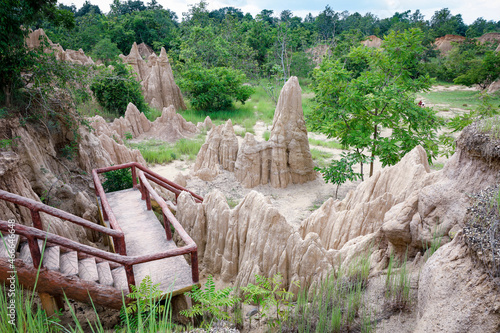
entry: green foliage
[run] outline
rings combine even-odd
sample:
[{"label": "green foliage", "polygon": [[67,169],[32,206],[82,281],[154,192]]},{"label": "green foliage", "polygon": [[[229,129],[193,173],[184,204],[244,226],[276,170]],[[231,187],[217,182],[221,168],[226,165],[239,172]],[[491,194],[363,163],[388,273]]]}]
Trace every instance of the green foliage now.
[{"label": "green foliage", "polygon": [[190,98],[192,107],[196,110],[216,111],[231,108],[234,101],[238,101],[244,104],[254,91],[252,87],[243,84],[246,78],[244,74],[237,70],[224,67],[216,67],[210,69],[199,67],[189,69],[185,72],[180,83],[181,88],[185,91]]},{"label": "green foliage", "polygon": [[450,119],[446,125],[450,132],[446,132],[440,135],[440,140],[442,144],[442,149],[441,154],[448,157],[454,153],[455,149],[455,138],[450,134],[462,131],[466,127],[476,121],[481,121],[489,119],[500,114],[500,107],[492,104],[493,97],[487,93],[482,93],[478,95],[481,103],[476,109],[469,112],[465,112],[457,115]]},{"label": "green foliage", "polygon": [[109,38],[104,38],[95,45],[92,50],[92,55],[95,60],[100,59],[106,64],[118,57],[119,54],[121,53],[116,44],[116,43],[112,42]]},{"label": "green foliage", "polygon": [[147,163],[160,164],[168,163],[176,159],[183,159],[194,160],[203,143],[200,138],[195,139],[180,139],[173,144],[158,140],[149,140],[136,143],[127,143],[127,145],[140,151]]},{"label": "green foliage", "polygon": [[367,285],[370,265],[370,255],[362,255],[352,261],[347,268],[341,266],[313,289],[299,293],[297,301],[293,311],[283,326],[285,331],[293,330],[300,332],[332,332],[336,333],[345,332],[372,332],[372,311],[367,307],[363,297],[363,293]]},{"label": "green foliage", "polygon": [[5,106],[10,107],[12,98],[16,96],[18,89],[23,87],[25,83],[22,74],[31,71],[32,67],[37,63],[37,59],[43,51],[43,42],[41,48],[34,50],[27,50],[25,40],[30,30],[26,28],[39,20],[46,19],[56,25],[64,25],[69,29],[75,24],[71,13],[65,10],[57,9],[55,0],[32,1],[10,0],[4,0],[0,9],[0,31],[3,31],[0,35],[0,87],[3,93]]},{"label": "green foliage", "polygon": [[[245,302],[257,304],[262,317],[268,318],[268,325],[271,327],[281,327],[282,323],[288,320],[290,312],[290,302],[295,295],[282,287],[282,282],[283,278],[281,274],[277,272],[272,278],[268,278],[258,275],[255,276],[256,280],[256,284],[249,284],[245,287],[241,287],[241,290],[245,293]],[[294,280],[291,284],[299,287],[299,282]],[[272,311],[276,310],[276,318],[272,318]]]},{"label": "green foliage", "polygon": [[[420,143],[426,150],[430,160],[437,154],[437,143],[436,132],[442,122],[431,108],[419,108],[415,101],[415,93],[429,89],[432,82],[428,75],[422,75],[419,70],[419,61],[424,50],[422,45],[423,35],[419,29],[412,29],[402,32],[392,32],[385,38],[382,50],[359,47],[351,50],[347,57],[357,60],[362,60],[367,64],[349,71],[339,60],[324,60],[319,69],[315,69],[313,88],[316,94],[317,106],[308,117],[313,129],[339,139],[342,145],[356,149],[356,154],[367,157],[367,152],[371,153],[370,174],[372,176],[374,159],[378,157],[384,166],[395,164],[408,152]],[[383,129],[391,129],[391,134],[387,136],[380,135]]]},{"label": "green foliage", "polygon": [[475,59],[470,65],[468,71],[454,79],[455,84],[462,84],[468,86],[479,85],[480,89],[485,89],[492,83],[500,78],[500,53],[492,51],[488,51],[482,59]]},{"label": "green foliage", "polygon": [[308,140],[310,145],[315,146],[319,146],[334,149],[343,149],[344,147],[336,141],[328,141],[315,139],[309,138]]},{"label": "green foliage", "polygon": [[17,136],[11,139],[1,139],[0,142],[0,149],[9,149],[17,146],[17,140],[20,139],[20,136]]},{"label": "green foliage", "polygon": [[336,189],[335,198],[339,197],[338,196],[338,190],[340,186],[347,181],[351,181],[352,182],[363,178],[363,174],[355,172],[353,168],[353,164],[366,162],[367,158],[360,154],[355,154],[353,153],[349,154],[342,152],[340,160],[334,160],[329,166],[325,167],[315,167],[314,169],[320,172],[327,183],[330,182],[333,184],[337,185]]},{"label": "green foliage", "polygon": [[232,288],[230,287],[218,290],[215,288],[215,284],[211,275],[209,275],[205,284],[204,289],[201,289],[195,286],[192,291],[185,294],[195,302],[191,308],[186,310],[181,311],[181,314],[187,317],[203,316],[203,321],[202,326],[211,326],[214,319],[223,320],[230,320],[231,317],[227,311],[227,308],[235,305],[240,299],[231,295]]},{"label": "green foliage", "polygon": [[125,138],[126,140],[130,140],[133,139],[133,136],[131,132],[126,132],[125,134]]},{"label": "green foliage", "polygon": [[132,103],[142,112],[147,112],[147,105],[142,94],[141,85],[129,71],[125,65],[120,63],[115,63],[113,68],[104,68],[99,71],[95,77],[90,87],[95,97],[101,106],[110,112],[124,115],[128,104]]},{"label": "green foliage", "polygon": [[104,173],[105,180],[102,184],[103,188],[105,192],[112,192],[127,189],[132,187],[133,183],[131,174],[130,169],[126,168],[111,171]]},{"label": "green foliage", "polygon": [[165,306],[159,304],[157,300],[161,298],[163,294],[159,287],[160,283],[153,285],[150,275],[146,275],[138,287],[131,284],[132,292],[126,296],[134,300],[121,310],[120,315],[121,323],[126,325],[128,329],[135,330],[144,325],[148,320],[152,320],[156,323],[165,311]]},{"label": "green foliage", "polygon": [[[399,266],[396,258],[395,260],[394,254],[391,252],[388,265],[386,279],[386,291],[385,295],[389,303],[390,307],[394,310],[407,310],[411,304],[411,278],[407,266],[407,255],[406,255]],[[395,271],[396,267],[399,270]]]}]

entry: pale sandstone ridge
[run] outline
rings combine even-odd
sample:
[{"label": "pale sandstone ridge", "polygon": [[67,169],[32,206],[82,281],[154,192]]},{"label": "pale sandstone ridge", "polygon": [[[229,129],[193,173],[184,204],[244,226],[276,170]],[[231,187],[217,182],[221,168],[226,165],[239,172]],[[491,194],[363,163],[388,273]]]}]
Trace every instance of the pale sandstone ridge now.
[{"label": "pale sandstone ridge", "polygon": [[[28,124],[22,127],[17,119],[0,121],[0,134],[4,137],[19,137],[11,150],[0,152],[0,188],[15,194],[38,201],[42,198],[48,204],[84,218],[90,221],[97,222],[97,208],[93,191],[89,186],[92,182],[90,177],[92,169],[122,163],[135,161],[145,163],[139,151],[131,150],[105,135],[97,135],[83,126],[78,129],[79,137],[74,155],[71,159],[61,155],[61,148],[68,145],[70,140],[75,140],[73,131],[62,126],[56,131],[49,133],[45,127]],[[88,244],[98,239],[99,235],[81,227],[45,214],[41,214],[42,223],[45,229],[65,237]],[[7,220],[13,218],[19,223],[32,226],[29,210],[0,201],[0,219]]]},{"label": "pale sandstone ridge", "polygon": [[469,254],[469,250],[462,238],[462,232],[459,232],[453,241],[441,247],[425,264],[420,273],[418,296],[418,320],[415,326],[415,333],[433,332],[437,328],[442,332],[497,332],[500,327],[500,299],[495,291],[495,287],[487,273],[479,267]]},{"label": "pale sandstone ridge", "polygon": [[435,39],[434,46],[437,50],[438,50],[444,55],[448,53],[453,47],[453,43],[462,43],[466,38],[462,36],[457,35],[447,34],[447,35]]},{"label": "pale sandstone ridge", "polygon": [[45,40],[48,45],[44,50],[44,52],[49,53],[54,52],[57,60],[67,61],[73,63],[83,65],[93,65],[94,63],[90,57],[85,55],[84,51],[80,48],[78,51],[70,50],[71,49],[65,50],[58,44],[53,43],[48,37],[45,33],[43,29],[40,28],[30,33],[26,40],[26,43],[29,48],[35,48],[40,47],[41,43]]},{"label": "pale sandstone ridge", "polygon": [[[235,208],[230,209],[222,193],[218,191],[209,192],[202,204],[197,204],[187,192],[180,195],[177,202],[178,219],[199,246],[199,257],[203,273],[219,275],[226,282],[233,281],[238,285],[244,285],[254,280],[256,274],[270,277],[278,271],[283,275],[286,284],[299,280],[302,287],[307,288],[316,284],[341,263],[346,266],[362,253],[371,252],[371,275],[375,276],[387,267],[388,257],[391,252],[403,257],[407,252],[410,259],[422,263],[421,255],[436,236],[441,237],[441,244],[450,243],[442,248],[424,265],[418,286],[426,285],[418,293],[418,324],[412,328],[418,332],[425,332],[443,322],[439,313],[448,317],[440,327],[443,332],[474,331],[494,332],[498,324],[499,301],[492,294],[492,288],[481,268],[473,266],[461,239],[460,232],[468,204],[468,195],[497,182],[500,170],[500,155],[487,144],[473,126],[468,126],[457,141],[457,151],[441,171],[430,172],[425,151],[418,145],[396,165],[382,170],[361,184],[342,201],[330,199],[316,212],[303,222],[299,230],[295,230],[261,193],[251,191]],[[473,300],[470,304],[463,304],[462,299]],[[296,288],[289,284],[290,291]],[[458,327],[471,328],[462,330]]]},{"label": "pale sandstone ridge", "polygon": [[[202,146],[197,156],[194,168],[195,175],[201,179],[207,181],[211,181],[219,174],[221,169],[224,169],[233,172],[238,152],[238,141],[233,128],[231,120],[228,120],[225,124],[213,127],[208,134],[206,141]],[[206,126],[211,125],[211,120],[207,117],[205,120]]]},{"label": "pale sandstone ridge", "polygon": [[[197,176],[205,180],[212,180],[219,174],[221,169],[235,172],[236,178],[246,187],[253,187],[270,183],[273,187],[284,188],[291,184],[300,184],[316,178],[310,150],[301,102],[301,91],[297,77],[291,77],[282,89],[275,112],[269,142],[257,142],[252,134],[246,133],[244,141],[239,148],[232,124],[228,121],[225,125],[221,125],[212,129],[197,157],[194,171]],[[211,121],[206,126],[211,125]]]},{"label": "pale sandstone ridge", "polygon": [[152,48],[146,44],[144,43],[140,43],[137,47],[140,55],[141,55],[143,59],[148,59],[150,55],[152,55],[154,52]]},{"label": "pale sandstone ridge", "polygon": [[140,112],[134,104],[129,103],[126,110],[125,115],[108,124],[101,116],[95,116],[90,119],[90,124],[96,131],[97,135],[103,134],[114,139],[120,143],[125,139],[128,133],[135,139],[157,139],[170,142],[174,142],[182,138],[187,138],[191,137],[199,132],[198,128],[192,123],[185,120],[180,114],[176,113],[175,109],[172,105],[163,109],[162,115],[152,122],[147,119],[144,114]]},{"label": "pale sandstone ridge", "polygon": [[362,41],[361,40],[361,44],[367,47],[380,48],[382,44],[383,40],[378,37],[374,35],[369,35],[366,40]]},{"label": "pale sandstone ridge", "polygon": [[491,43],[494,45],[500,43],[500,33],[488,33],[476,38],[481,44],[486,43]]},{"label": "pale sandstone ridge", "polygon": [[128,56],[120,55],[120,57],[124,63],[131,65],[137,75],[137,79],[141,82],[144,95],[146,102],[151,106],[159,110],[172,105],[178,110],[186,108],[180,89],[175,83],[172,70],[165,50],[166,49],[162,48],[159,57],[153,53],[148,56],[147,63],[143,58],[135,41]]}]

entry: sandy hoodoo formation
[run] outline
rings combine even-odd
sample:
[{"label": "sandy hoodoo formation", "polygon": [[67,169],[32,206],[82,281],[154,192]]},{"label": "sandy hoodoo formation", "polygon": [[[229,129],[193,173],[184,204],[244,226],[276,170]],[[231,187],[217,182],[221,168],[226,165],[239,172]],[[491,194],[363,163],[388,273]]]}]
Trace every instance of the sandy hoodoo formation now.
[{"label": "sandy hoodoo formation", "polygon": [[233,172],[238,152],[238,141],[233,128],[231,120],[228,120],[225,124],[213,127],[211,131],[208,133],[206,141],[202,146],[196,160],[194,167],[195,176],[207,181],[213,180],[219,173],[221,169],[224,169]]},{"label": "sandy hoodoo formation", "polygon": [[[346,267],[361,255],[370,254],[371,276],[375,277],[385,272],[391,252],[400,257],[407,255],[415,272],[413,279],[417,282],[418,290],[412,292],[418,304],[412,330],[405,331],[426,332],[438,326],[442,332],[478,331],[495,333],[500,324],[500,300],[487,272],[472,259],[461,232],[469,203],[469,195],[498,182],[500,169],[498,142],[492,142],[474,125],[465,128],[457,142],[457,150],[441,171],[430,172],[425,150],[418,145],[397,164],[377,172],[351,192],[342,201],[329,199],[295,230],[263,194],[252,190],[233,210],[229,207],[222,193],[216,190],[206,195],[203,203],[196,203],[188,193],[182,193],[177,200],[177,218],[198,245],[200,263],[204,273],[217,275],[226,282],[233,281],[238,285],[253,283],[256,274],[270,277],[279,271],[290,290],[296,291],[291,281],[299,281],[302,288],[313,287],[341,264]],[[430,245],[437,238],[442,246],[428,259]]]},{"label": "sandy hoodoo formation", "polygon": [[102,116],[95,116],[90,118],[91,124],[98,134],[105,134],[120,141],[126,138],[128,133],[135,139],[150,139],[152,138],[170,142],[174,142],[182,138],[186,138],[191,137],[199,131],[197,127],[192,123],[185,120],[181,115],[176,112],[175,108],[171,105],[163,109],[162,115],[152,122],[148,120],[144,114],[140,112],[134,104],[129,103],[126,110],[125,115],[108,124]]},{"label": "sandy hoodoo formation", "polygon": [[[21,124],[18,119],[0,119],[0,136],[12,138],[12,147],[0,148],[0,189],[64,210],[90,221],[97,222],[97,209],[91,175],[92,169],[134,161],[141,163],[146,163],[139,151],[130,149],[105,134],[99,134],[83,126],[79,127],[77,139],[72,129],[61,125],[58,130],[49,132],[47,128],[38,123]],[[44,229],[56,234],[87,244],[98,239],[99,235],[76,225],[47,214],[40,214]],[[0,220],[14,219],[18,223],[32,226],[32,221],[29,209],[0,200]],[[72,147],[69,153],[68,147]]]},{"label": "sandy hoodoo formation", "polygon": [[173,105],[176,110],[182,109],[186,109],[180,89],[175,83],[173,74],[165,49],[162,47],[159,58],[155,53],[150,55],[147,62],[142,58],[137,45],[135,41],[128,56],[119,55],[123,62],[131,65],[137,75],[138,80],[142,82],[144,96],[147,103],[151,106],[159,110]]},{"label": "sandy hoodoo formation", "polygon": [[246,187],[253,187],[269,183],[275,188],[284,188],[291,184],[299,184],[315,179],[316,175],[310,151],[306,127],[301,102],[301,90],[297,77],[291,77],[282,89],[275,112],[269,142],[258,142],[252,134],[247,133],[241,147],[237,148],[237,140],[231,123],[214,127],[208,135],[205,143],[197,156],[195,167],[195,174],[205,180],[211,180],[223,169],[230,171],[234,170],[236,178]]},{"label": "sandy hoodoo formation", "polygon": [[85,55],[84,51],[80,49],[76,51],[68,49],[69,50],[64,50],[60,44],[53,43],[48,37],[45,33],[43,29],[40,28],[30,33],[27,39],[26,38],[26,43],[29,48],[35,48],[39,47],[43,41],[47,41],[48,47],[43,50],[47,53],[54,52],[57,60],[67,61],[73,63],[83,65],[93,65],[94,63],[90,57]]}]

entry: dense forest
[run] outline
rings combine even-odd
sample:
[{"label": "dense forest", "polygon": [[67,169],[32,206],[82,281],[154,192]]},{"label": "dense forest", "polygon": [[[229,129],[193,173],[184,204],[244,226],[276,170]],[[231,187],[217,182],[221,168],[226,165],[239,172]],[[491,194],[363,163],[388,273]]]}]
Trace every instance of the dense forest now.
[{"label": "dense forest", "polygon": [[309,14],[304,18],[294,16],[290,10],[284,10],[280,13],[265,9],[254,17],[234,7],[226,7],[209,11],[207,2],[203,1],[193,6],[179,18],[174,12],[161,6],[154,0],[146,4],[139,0],[114,1],[108,14],[102,13],[99,8],[88,1],[80,8],[59,4],[59,9],[71,12],[74,16],[75,28],[58,27],[46,21],[38,21],[35,26],[44,28],[51,39],[66,49],[82,49],[94,59],[108,62],[116,58],[120,52],[127,55],[133,42],[144,43],[158,53],[163,46],[167,51],[172,65],[180,72],[185,64],[199,64],[207,68],[225,66],[241,70],[250,78],[267,77],[278,73],[286,77],[290,75],[306,77],[314,66],[307,50],[319,44],[329,45],[333,51],[339,55],[347,52],[349,47],[371,35],[382,37],[393,31],[401,31],[411,28],[420,28],[424,34],[424,44],[427,48],[424,60],[429,61],[437,55],[432,46],[435,38],[450,34],[465,36],[467,40],[458,54],[452,54],[449,62],[441,60],[448,68],[438,70],[430,66],[433,75],[446,80],[451,80],[463,73],[468,66],[466,62],[487,51],[477,47],[473,39],[489,32],[500,32],[500,21],[489,21],[479,18],[469,25],[465,24],[460,14],[454,15],[446,8],[436,11],[428,21],[419,10],[398,12],[391,17],[381,19],[370,13],[364,14],[334,11],[329,5],[316,16]]}]

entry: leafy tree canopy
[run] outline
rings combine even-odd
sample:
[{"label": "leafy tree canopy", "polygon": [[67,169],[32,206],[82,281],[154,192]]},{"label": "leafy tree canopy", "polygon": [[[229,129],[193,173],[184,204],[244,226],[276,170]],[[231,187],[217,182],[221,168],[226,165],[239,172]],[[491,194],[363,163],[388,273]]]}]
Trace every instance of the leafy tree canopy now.
[{"label": "leafy tree canopy", "polygon": [[214,111],[232,108],[234,101],[238,101],[244,104],[253,92],[253,88],[243,84],[246,79],[245,75],[240,71],[224,67],[216,67],[209,69],[200,67],[194,67],[186,71],[180,81],[180,86],[190,96],[192,107],[197,110]]},{"label": "leafy tree canopy", "polygon": [[74,27],[73,13],[64,9],[59,9],[56,5],[56,0],[34,1],[36,0],[4,0],[0,8],[0,83],[4,96],[4,103],[10,106],[11,94],[16,92],[16,89],[22,86],[21,72],[28,71],[34,65],[38,50],[26,50],[24,41],[29,32],[29,27],[34,23],[44,19],[48,20],[55,25],[64,25],[68,28]]},{"label": "leafy tree canopy", "polygon": [[342,144],[354,150],[351,154],[357,154],[356,160],[364,160],[370,153],[370,175],[373,175],[373,163],[375,158],[379,158],[383,165],[394,165],[408,152],[419,144],[425,148],[430,158],[434,157],[437,153],[436,129],[442,124],[432,109],[419,107],[415,102],[415,93],[429,89],[432,82],[429,76],[421,74],[419,63],[424,49],[422,45],[423,33],[418,29],[410,29],[403,32],[392,32],[386,36],[381,50],[368,48],[361,46],[352,49],[347,57],[357,63],[362,63],[364,66],[349,69],[338,59],[325,60],[314,72],[313,88],[316,94],[317,104],[309,118],[313,129],[339,139]]}]

